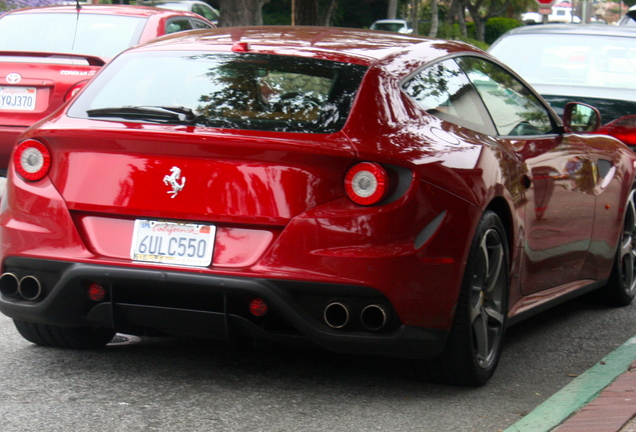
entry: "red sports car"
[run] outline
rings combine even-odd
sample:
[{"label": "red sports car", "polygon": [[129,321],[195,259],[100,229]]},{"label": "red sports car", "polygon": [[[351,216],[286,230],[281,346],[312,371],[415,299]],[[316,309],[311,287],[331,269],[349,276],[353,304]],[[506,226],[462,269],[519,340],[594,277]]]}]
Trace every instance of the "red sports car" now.
[{"label": "red sports car", "polygon": [[12,11],[0,16],[0,175],[5,176],[12,148],[18,135],[28,127],[50,114],[69,98],[110,59],[124,49],[160,36],[184,30],[210,28],[215,26],[199,15],[187,12],[162,10],[148,7],[128,6],[101,6],[83,5],[79,9],[75,6],[63,6],[22,9]]},{"label": "red sports car", "polygon": [[128,50],[109,63],[66,107],[23,134],[14,150],[0,216],[0,311],[13,319],[19,332],[29,341],[44,346],[83,348],[106,345],[116,332],[138,335],[186,334],[237,341],[257,339],[284,342],[310,342],[332,351],[402,357],[408,371],[421,378],[462,385],[483,385],[497,366],[507,325],[580,294],[596,290],[600,298],[616,305],[629,305],[635,294],[633,243],[636,233],[635,154],[613,137],[581,134],[599,127],[598,111],[587,105],[570,103],[562,119],[512,71],[484,52],[462,43],[365,30],[301,27],[221,28],[171,36]]}]

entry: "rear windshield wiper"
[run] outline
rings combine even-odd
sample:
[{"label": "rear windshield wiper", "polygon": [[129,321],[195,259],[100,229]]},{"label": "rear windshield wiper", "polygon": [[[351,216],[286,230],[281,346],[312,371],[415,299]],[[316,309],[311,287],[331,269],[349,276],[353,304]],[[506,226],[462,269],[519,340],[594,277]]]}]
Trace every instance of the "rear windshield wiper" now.
[{"label": "rear windshield wiper", "polygon": [[186,107],[152,106],[125,106],[121,107],[112,107],[92,109],[86,111],[89,117],[113,117],[136,120],[141,120],[164,123],[196,124],[197,117],[191,109]]}]

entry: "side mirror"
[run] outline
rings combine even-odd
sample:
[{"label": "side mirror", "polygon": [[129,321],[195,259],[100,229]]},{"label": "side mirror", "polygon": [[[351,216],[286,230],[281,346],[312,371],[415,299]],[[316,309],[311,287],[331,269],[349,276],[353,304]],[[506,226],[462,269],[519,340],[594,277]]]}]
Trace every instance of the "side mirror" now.
[{"label": "side mirror", "polygon": [[565,105],[563,116],[564,130],[567,133],[592,133],[598,130],[601,124],[601,116],[599,111],[592,106],[586,104],[575,102],[570,102]]}]

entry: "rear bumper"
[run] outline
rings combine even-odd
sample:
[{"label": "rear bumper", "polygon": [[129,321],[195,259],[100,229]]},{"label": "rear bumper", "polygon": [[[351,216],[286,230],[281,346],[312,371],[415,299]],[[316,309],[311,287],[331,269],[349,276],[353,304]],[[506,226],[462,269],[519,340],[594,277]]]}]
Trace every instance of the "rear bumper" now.
[{"label": "rear bumper", "polygon": [[0,126],[0,176],[6,177],[11,154],[15,144],[19,135],[27,129],[27,127],[19,126]]},{"label": "rear bumper", "polygon": [[[367,287],[254,278],[229,277],[181,271],[86,264],[28,258],[7,257],[3,271],[16,275],[17,279],[33,275],[40,283],[43,291],[36,300],[26,300],[18,295],[0,295],[0,312],[16,320],[71,327],[86,326],[109,328],[127,334],[186,334],[230,341],[243,337],[301,343],[311,342],[334,352],[414,358],[432,358],[440,354],[446,342],[448,331],[402,325],[387,299],[380,292]],[[383,328],[369,330],[361,320],[360,311],[370,303],[385,306],[389,317]],[[324,308],[334,302],[346,303],[351,313],[351,320],[341,328],[332,328],[324,321]],[[253,297],[262,298],[270,308],[264,317],[252,316],[247,305]],[[104,300],[97,302],[88,298],[87,289],[92,282],[105,287],[107,294]]]}]

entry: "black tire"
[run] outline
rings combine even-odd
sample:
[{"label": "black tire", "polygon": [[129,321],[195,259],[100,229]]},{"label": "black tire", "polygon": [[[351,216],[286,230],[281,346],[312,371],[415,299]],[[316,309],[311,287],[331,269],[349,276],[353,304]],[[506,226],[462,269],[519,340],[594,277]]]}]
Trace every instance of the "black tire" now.
[{"label": "black tire", "polygon": [[433,382],[466,386],[480,386],[485,384],[493,375],[500,358],[506,326],[508,299],[508,280],[509,268],[508,249],[505,230],[498,216],[493,211],[486,211],[480,221],[472,243],[453,322],[447,345],[439,357],[431,360],[412,362],[411,366],[418,377]]},{"label": "black tire", "polygon": [[631,304],[636,294],[636,189],[632,189],[625,207],[625,213],[614,262],[610,277],[606,286],[600,289],[597,297],[604,303],[614,306],[626,306]]},{"label": "black tire", "polygon": [[94,329],[89,327],[69,328],[14,320],[14,323],[19,333],[27,340],[35,344],[48,347],[79,349],[90,349],[102,347],[108,343],[115,336],[115,331],[107,329]]}]

